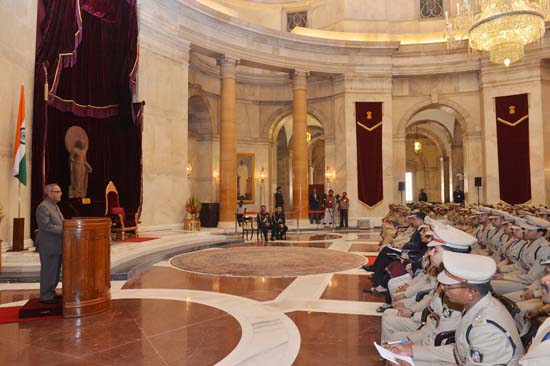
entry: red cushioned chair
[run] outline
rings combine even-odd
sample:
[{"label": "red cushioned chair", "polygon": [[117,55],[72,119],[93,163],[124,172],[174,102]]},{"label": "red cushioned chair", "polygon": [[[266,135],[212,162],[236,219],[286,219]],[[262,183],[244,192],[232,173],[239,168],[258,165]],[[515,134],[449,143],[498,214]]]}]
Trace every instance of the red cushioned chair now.
[{"label": "red cushioned chair", "polygon": [[112,181],[109,181],[105,191],[106,203],[106,207],[105,216],[110,217],[112,222],[111,231],[112,234],[120,234],[122,240],[124,240],[126,233],[131,233],[135,236],[137,236],[137,232],[138,214],[133,212],[127,212],[119,205],[119,195],[115,185]]}]

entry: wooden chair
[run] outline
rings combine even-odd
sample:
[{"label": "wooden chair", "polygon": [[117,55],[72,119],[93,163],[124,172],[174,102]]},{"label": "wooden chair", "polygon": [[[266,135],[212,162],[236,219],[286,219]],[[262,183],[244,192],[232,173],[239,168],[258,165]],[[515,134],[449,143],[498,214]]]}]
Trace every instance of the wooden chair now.
[{"label": "wooden chair", "polygon": [[[250,240],[254,239],[253,238],[255,232],[257,236],[257,240],[259,237],[259,229],[254,225],[255,219],[254,217],[246,216],[243,217],[242,226],[242,235],[243,239]],[[250,234],[250,239],[249,237]]]},{"label": "wooden chair", "polygon": [[137,236],[138,213],[130,212],[126,212],[123,207],[120,207],[119,199],[119,195],[115,185],[112,181],[109,181],[105,191],[105,199],[106,203],[105,216],[110,217],[112,222],[111,231],[112,234],[120,234],[122,240],[124,240],[126,233],[131,233],[135,236]]}]

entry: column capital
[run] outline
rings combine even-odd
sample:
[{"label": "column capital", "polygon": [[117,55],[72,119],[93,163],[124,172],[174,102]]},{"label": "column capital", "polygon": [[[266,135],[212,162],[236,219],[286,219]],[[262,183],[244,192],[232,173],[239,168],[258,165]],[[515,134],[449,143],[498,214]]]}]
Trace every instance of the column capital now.
[{"label": "column capital", "polygon": [[216,59],[216,63],[220,66],[221,78],[235,78],[236,76],[236,66],[238,65],[239,61],[238,59],[228,56],[224,55],[222,56],[221,56]]},{"label": "column capital", "polygon": [[307,87],[307,77],[309,74],[309,72],[301,70],[294,70],[290,72],[290,77],[293,81],[293,89],[306,89]]}]

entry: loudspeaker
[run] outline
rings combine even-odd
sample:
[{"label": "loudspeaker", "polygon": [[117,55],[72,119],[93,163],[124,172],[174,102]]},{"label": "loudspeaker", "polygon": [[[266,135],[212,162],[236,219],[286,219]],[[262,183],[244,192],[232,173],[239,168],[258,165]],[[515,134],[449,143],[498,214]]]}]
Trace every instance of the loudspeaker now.
[{"label": "loudspeaker", "polygon": [[475,177],[475,187],[481,187],[482,185],[482,177]]},{"label": "loudspeaker", "polygon": [[403,192],[401,191],[405,191],[405,182],[401,182],[403,181],[399,182],[398,183],[398,191]]}]

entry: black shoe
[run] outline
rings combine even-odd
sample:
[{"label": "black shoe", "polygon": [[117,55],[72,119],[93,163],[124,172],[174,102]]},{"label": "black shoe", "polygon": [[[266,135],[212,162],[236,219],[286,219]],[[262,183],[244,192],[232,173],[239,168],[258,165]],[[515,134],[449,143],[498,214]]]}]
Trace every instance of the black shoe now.
[{"label": "black shoe", "polygon": [[361,268],[365,270],[365,271],[372,272],[376,269],[373,266],[369,265],[363,265]]},{"label": "black shoe", "polygon": [[375,295],[381,296],[385,296],[387,292],[387,290],[382,291],[378,291],[375,287],[374,289],[373,287],[372,292]]},{"label": "black shoe", "polygon": [[383,305],[377,308],[376,311],[378,313],[383,313],[388,309],[392,308],[392,305],[390,304],[383,304]]},{"label": "black shoe", "polygon": [[41,298],[40,303],[45,304],[56,304],[58,301],[54,298],[52,299],[42,299]]},{"label": "black shoe", "polygon": [[373,293],[373,288],[367,287],[368,288],[364,288],[363,291],[365,293]]}]

